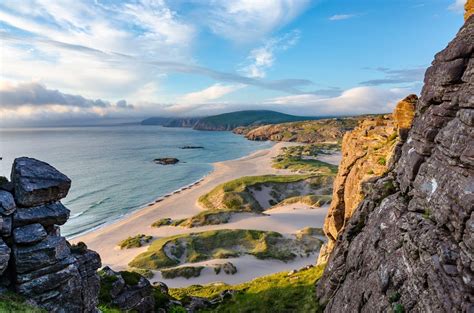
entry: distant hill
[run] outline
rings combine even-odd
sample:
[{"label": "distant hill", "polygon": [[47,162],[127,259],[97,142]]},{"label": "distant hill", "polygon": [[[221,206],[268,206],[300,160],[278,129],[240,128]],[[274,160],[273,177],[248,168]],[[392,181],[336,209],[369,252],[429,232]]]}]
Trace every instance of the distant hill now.
[{"label": "distant hill", "polygon": [[159,117],[151,117],[141,121],[140,125],[158,125],[166,127],[185,127],[192,128],[198,122],[200,118],[179,118]]},{"label": "distant hill", "polygon": [[268,110],[247,110],[245,111],[240,111],[216,115],[202,118],[195,124],[194,129],[199,130],[232,130],[237,127],[243,126],[258,125],[276,124],[280,123],[298,121],[321,119],[319,117],[301,116],[296,116]]}]

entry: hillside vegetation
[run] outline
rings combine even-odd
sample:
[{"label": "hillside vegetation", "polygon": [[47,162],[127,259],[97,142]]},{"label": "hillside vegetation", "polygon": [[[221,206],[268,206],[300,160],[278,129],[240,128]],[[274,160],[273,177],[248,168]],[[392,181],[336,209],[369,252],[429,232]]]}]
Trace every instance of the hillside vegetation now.
[{"label": "hillside vegetation", "polygon": [[251,281],[236,285],[228,285],[221,283],[216,283],[202,286],[200,285],[195,285],[184,288],[170,289],[170,294],[184,303],[191,297],[201,297],[209,299],[214,299],[219,297],[223,292],[234,293],[231,297],[226,298],[222,303],[215,307],[199,312],[246,312],[279,313],[295,312],[308,313],[322,312],[323,308],[319,306],[315,296],[315,283],[321,276],[324,269],[324,265],[320,265],[297,271],[293,273],[283,272],[258,278]]},{"label": "hillside vegetation", "polygon": [[232,130],[237,127],[242,126],[274,124],[296,121],[313,120],[319,117],[301,116],[296,116],[268,110],[247,110],[245,111],[240,111],[222,114],[201,118],[193,128],[197,130]]},{"label": "hillside vegetation", "polygon": [[247,139],[263,141],[267,140],[291,142],[310,143],[316,143],[331,142],[340,143],[345,132],[349,131],[355,128],[360,120],[362,120],[367,116],[359,116],[355,117],[324,119],[289,122],[273,125],[241,127],[234,129],[234,133],[244,135]]}]

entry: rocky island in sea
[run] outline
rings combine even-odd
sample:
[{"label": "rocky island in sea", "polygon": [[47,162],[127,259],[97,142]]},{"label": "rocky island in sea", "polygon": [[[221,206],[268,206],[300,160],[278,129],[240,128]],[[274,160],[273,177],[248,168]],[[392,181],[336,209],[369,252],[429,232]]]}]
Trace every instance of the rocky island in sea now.
[{"label": "rocky island in sea", "polygon": [[[71,162],[60,162],[68,154],[60,137],[72,141],[68,128],[4,130],[5,161],[11,161],[0,178],[0,312],[294,312],[471,312],[474,308],[472,289],[474,146],[473,128],[474,124],[474,22],[472,1],[460,1],[449,6],[449,11],[459,10],[459,2],[465,7],[465,23],[445,48],[437,54],[424,76],[424,83],[419,96],[410,92],[397,100],[390,113],[305,117],[264,110],[248,110],[201,117],[153,118],[139,125],[93,126],[87,131],[74,128],[80,148],[72,151]],[[301,101],[313,96],[298,94],[296,81],[271,81],[238,79],[270,90],[283,87]],[[21,101],[40,95],[44,103],[47,92],[39,87],[27,97],[18,97],[2,85],[2,114]],[[108,194],[79,213],[70,208],[90,194]],[[134,207],[125,206],[128,197],[136,198],[147,185],[147,192],[159,197]],[[67,106],[78,100],[87,107],[87,99],[54,91],[55,101]],[[393,77],[401,72],[379,67],[390,76],[383,80],[371,80],[370,84],[405,81],[406,77]],[[203,94],[213,96],[224,91],[234,92],[244,87],[215,85]],[[30,146],[33,156],[16,155],[26,147],[17,143],[37,141],[47,149]],[[95,225],[71,233],[66,226],[76,219]],[[124,100],[113,104],[97,100],[95,107],[132,108]],[[343,22],[359,16],[339,13],[327,19],[331,22]],[[115,211],[103,212],[93,209],[113,199]],[[280,41],[274,39],[264,52],[272,54],[290,48],[274,48]],[[189,110],[190,99],[203,95],[194,93],[181,99],[180,105]],[[177,180],[180,187],[163,194],[163,187]],[[222,154],[221,147],[234,147],[236,154]],[[81,47],[78,52],[106,53]],[[208,172],[196,171],[202,164],[209,166]],[[76,194],[74,188],[88,188],[86,193]],[[138,3],[128,3],[127,8],[134,12]],[[56,159],[62,168],[40,156]],[[78,48],[55,42],[54,47]],[[77,176],[79,184],[68,174],[68,169]],[[98,155],[107,160],[97,166]],[[295,99],[279,97],[277,103]],[[101,169],[112,176],[100,176]],[[255,75],[261,68],[250,67]],[[194,71],[209,72],[193,66]],[[43,134],[30,139],[37,131]],[[123,206],[123,214],[115,214]],[[212,71],[213,77],[223,74]]]}]

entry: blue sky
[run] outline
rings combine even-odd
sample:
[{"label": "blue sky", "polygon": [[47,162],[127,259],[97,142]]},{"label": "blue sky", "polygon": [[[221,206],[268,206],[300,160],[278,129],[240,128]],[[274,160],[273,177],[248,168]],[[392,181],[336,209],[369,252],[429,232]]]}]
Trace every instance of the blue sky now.
[{"label": "blue sky", "polygon": [[23,1],[3,0],[0,4],[0,32],[2,43],[0,58],[0,121],[4,124],[31,124],[74,120],[135,119],[152,115],[181,116],[204,115],[244,109],[262,108],[303,115],[333,115],[389,112],[397,101],[410,93],[419,93],[422,85],[423,74],[437,52],[446,46],[463,23],[462,8],[465,0],[226,0],[156,0],[104,1],[51,0]]}]

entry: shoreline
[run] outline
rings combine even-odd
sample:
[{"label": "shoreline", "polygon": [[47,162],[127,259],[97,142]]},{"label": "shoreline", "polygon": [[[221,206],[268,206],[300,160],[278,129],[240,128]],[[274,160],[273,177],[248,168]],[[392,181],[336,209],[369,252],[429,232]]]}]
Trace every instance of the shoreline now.
[{"label": "shoreline", "polygon": [[[128,268],[128,264],[134,257],[148,249],[149,244],[139,248],[127,249],[120,250],[117,245],[123,239],[140,234],[151,235],[155,239],[181,234],[218,229],[252,229],[273,230],[289,236],[299,229],[306,227],[321,227],[327,212],[327,207],[313,209],[303,208],[295,216],[296,204],[281,211],[266,217],[247,216],[243,215],[234,218],[227,224],[214,225],[192,228],[166,226],[158,228],[151,227],[152,223],[162,218],[181,219],[191,217],[204,210],[196,203],[198,198],[220,184],[240,177],[270,174],[278,175],[293,174],[290,170],[273,169],[271,159],[278,154],[283,146],[302,145],[298,143],[277,142],[271,148],[258,150],[246,156],[237,159],[213,163],[213,169],[209,174],[197,181],[159,198],[139,209],[95,229],[69,239],[73,243],[84,241],[89,248],[96,251],[101,255],[103,266],[107,265],[117,270],[124,270]],[[226,283],[233,283],[240,280],[236,274],[228,277],[215,277],[219,279],[224,278]],[[185,283],[176,279],[167,281],[168,286],[181,285]],[[283,263],[281,268],[294,269],[294,262]],[[161,275],[157,271],[152,281],[157,281]],[[265,273],[253,273],[255,278]],[[187,284],[193,284],[195,280],[189,279]],[[315,262],[312,258],[310,264]]]}]

